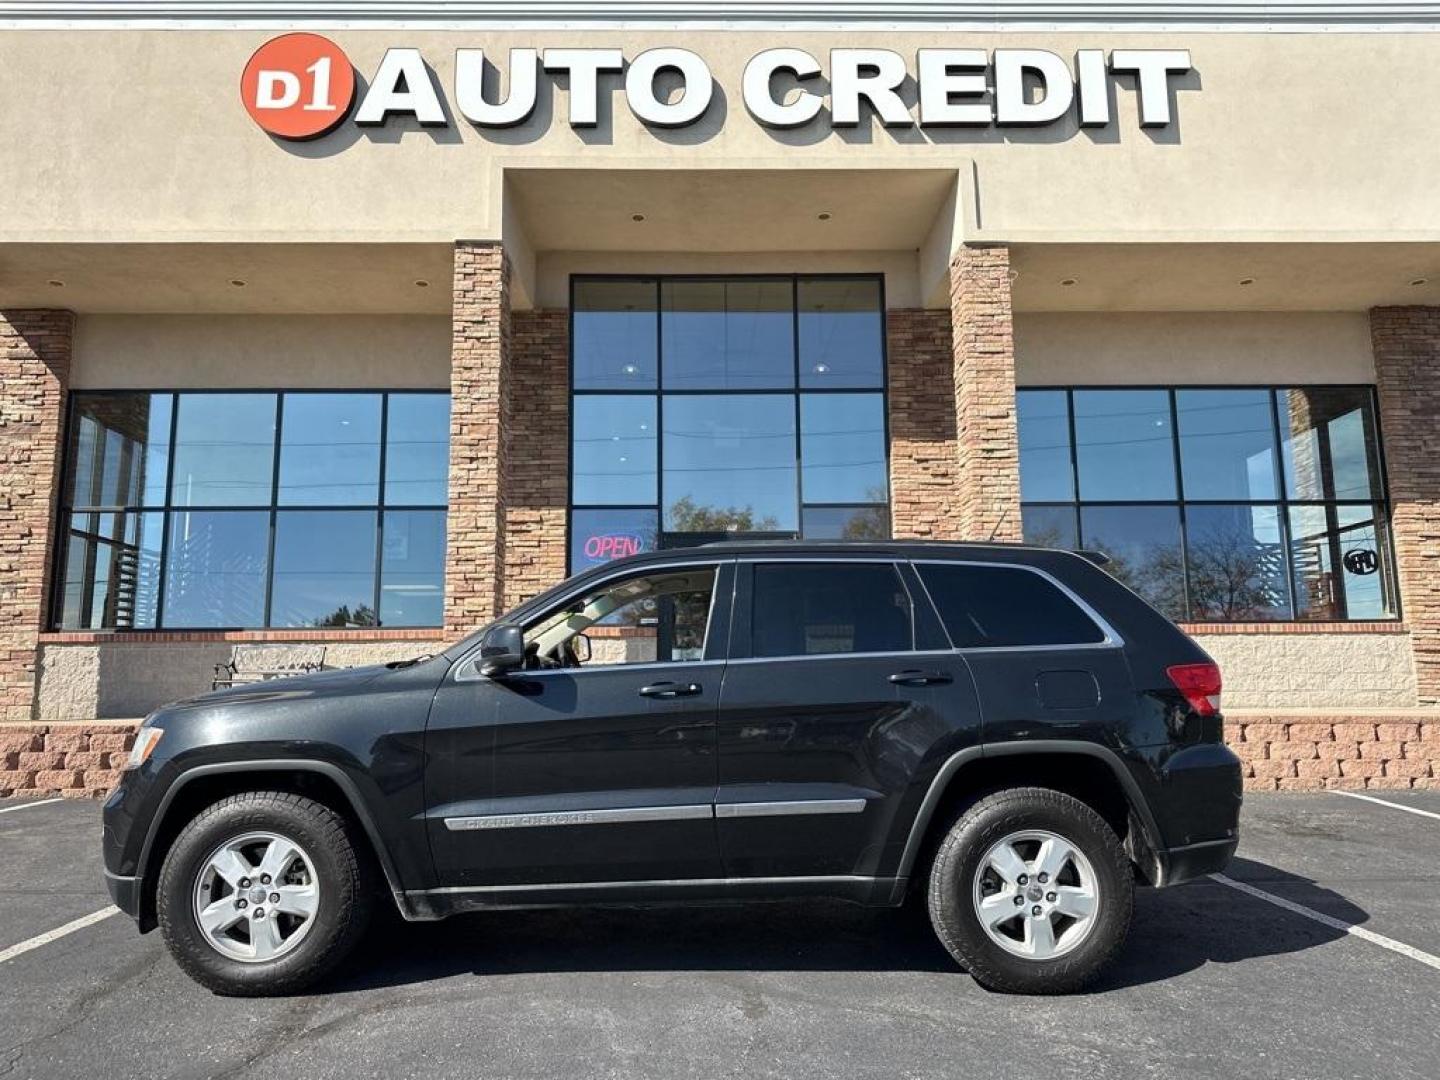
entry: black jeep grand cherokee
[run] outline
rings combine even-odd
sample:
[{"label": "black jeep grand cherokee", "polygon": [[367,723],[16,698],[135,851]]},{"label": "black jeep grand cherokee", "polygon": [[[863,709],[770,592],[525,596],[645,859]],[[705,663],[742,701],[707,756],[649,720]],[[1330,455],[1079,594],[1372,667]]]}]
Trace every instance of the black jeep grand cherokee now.
[{"label": "black jeep grand cherokee", "polygon": [[145,932],[158,925],[181,967],[209,988],[236,995],[291,992],[322,976],[358,941],[381,886],[409,921],[492,907],[827,897],[890,906],[923,892],[936,933],[957,961],[984,985],[1009,991],[1068,992],[1096,977],[1124,943],[1136,881],[1163,886],[1223,868],[1235,848],[1241,792],[1239,761],[1222,745],[1218,669],[1184,634],[1084,556],[1023,546],[898,543],[727,544],[627,558],[576,576],[434,658],[259,684],[164,707],[146,720],[124,779],[105,806],[104,858],[111,895]]}]

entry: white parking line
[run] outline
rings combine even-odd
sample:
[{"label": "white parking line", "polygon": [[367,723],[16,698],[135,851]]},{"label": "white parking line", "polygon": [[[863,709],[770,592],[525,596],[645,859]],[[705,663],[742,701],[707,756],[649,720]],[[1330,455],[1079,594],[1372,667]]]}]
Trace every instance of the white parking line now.
[{"label": "white parking line", "polygon": [[26,953],[119,913],[119,909],[112,905],[82,917],[55,929],[9,947],[0,952],[0,965]]},{"label": "white parking line", "polygon": [[1440,820],[1440,813],[1430,811],[1394,802],[1355,792],[1336,790],[1333,794],[1366,801],[1390,808],[1433,819]]},{"label": "white parking line", "polygon": [[1418,961],[1440,971],[1440,957],[1372,931],[1344,921],[1267,892],[1219,873],[1209,875],[1212,880],[1296,914],[1310,919],[1331,928],[1361,939],[1396,953]]},{"label": "white parking line", "polygon": [[7,807],[0,808],[0,814],[46,805],[52,803],[64,801],[62,798],[50,798],[31,802],[27,802]]}]

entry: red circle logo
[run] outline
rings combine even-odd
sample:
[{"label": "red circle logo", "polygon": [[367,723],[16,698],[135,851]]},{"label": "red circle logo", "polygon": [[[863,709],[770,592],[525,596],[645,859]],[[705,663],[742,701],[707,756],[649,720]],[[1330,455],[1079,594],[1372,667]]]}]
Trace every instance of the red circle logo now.
[{"label": "red circle logo", "polygon": [[246,110],[259,126],[276,137],[294,140],[312,139],[326,134],[340,124],[348,114],[355,95],[355,71],[343,50],[330,39],[311,33],[287,33],[265,43],[251,57],[242,74],[241,94]]}]

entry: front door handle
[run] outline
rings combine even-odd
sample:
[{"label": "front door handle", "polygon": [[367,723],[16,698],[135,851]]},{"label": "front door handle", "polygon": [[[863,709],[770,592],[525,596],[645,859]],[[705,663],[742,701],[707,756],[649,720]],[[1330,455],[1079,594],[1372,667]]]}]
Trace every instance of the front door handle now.
[{"label": "front door handle", "polygon": [[702,687],[696,683],[685,684],[670,682],[659,682],[641,687],[639,694],[646,697],[668,699],[680,697],[694,696],[701,693]]},{"label": "front door handle", "polygon": [[953,676],[943,672],[913,669],[899,672],[889,675],[889,683],[905,686],[923,686],[947,684],[953,682]]}]

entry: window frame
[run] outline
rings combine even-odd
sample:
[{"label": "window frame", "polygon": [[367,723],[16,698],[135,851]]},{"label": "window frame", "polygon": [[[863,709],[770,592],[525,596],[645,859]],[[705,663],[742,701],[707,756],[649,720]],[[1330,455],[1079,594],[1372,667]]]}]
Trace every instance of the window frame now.
[{"label": "window frame", "polygon": [[[1028,384],[1016,387],[1016,392],[1063,392],[1066,396],[1069,439],[1069,460],[1074,498],[1070,500],[1025,500],[1020,506],[1069,511],[1073,514],[1074,537],[1083,548],[1082,513],[1086,507],[1160,507],[1174,509],[1178,515],[1184,615],[1177,621],[1204,626],[1221,626],[1261,622],[1280,626],[1404,622],[1393,536],[1393,507],[1378,394],[1374,383],[1331,383],[1202,383]],[[1285,554],[1285,586],[1290,615],[1285,619],[1218,619],[1197,617],[1192,599],[1187,507],[1238,507],[1274,507],[1277,512],[1281,549]],[[1076,437],[1075,398],[1076,392],[1158,390],[1168,397],[1172,465],[1176,494],[1173,499],[1083,500]],[[1370,511],[1377,526],[1383,525],[1387,537],[1380,555],[1385,571],[1386,598],[1395,614],[1360,619],[1350,618],[1308,619],[1297,617],[1297,589],[1292,561],[1292,528],[1290,510],[1297,507],[1315,507],[1328,511],[1346,507],[1362,507]],[[1273,466],[1277,489],[1274,499],[1192,499],[1185,496],[1178,394],[1188,391],[1235,391],[1239,390],[1265,391],[1270,405]],[[1284,390],[1357,392],[1365,395],[1375,433],[1374,462],[1379,488],[1371,499],[1311,499],[1291,498],[1285,472],[1284,436],[1275,394]]]},{"label": "window frame", "polygon": [[[386,511],[442,513],[448,530],[448,503],[386,503],[386,488],[390,398],[398,396],[446,396],[453,411],[453,398],[448,388],[410,387],[174,387],[74,389],[67,396],[55,535],[51,546],[52,574],[47,625],[51,631],[65,633],[180,633],[275,632],[298,631],[345,635],[387,629],[418,630],[440,629],[440,624],[385,627],[381,614],[384,555],[384,528]],[[278,513],[347,510],[375,514],[375,560],[371,598],[376,621],[372,627],[272,626],[275,546]],[[172,522],[180,513],[253,512],[268,515],[262,626],[217,625],[213,626],[167,625],[165,618],[165,598],[170,567]],[[371,395],[380,397],[379,445],[376,502],[363,504],[291,504],[278,501],[286,397],[303,395]],[[175,447],[181,400],[186,395],[224,396],[274,394],[275,418],[269,494],[265,502],[253,504],[180,505],[174,501]],[[64,627],[63,622],[69,538],[75,533],[70,524],[77,514],[161,514],[161,554],[156,586],[156,617],[153,627]],[[77,461],[72,449],[81,398],[163,395],[171,399],[163,502],[152,506],[72,504],[71,472]],[[450,429],[443,433],[448,446]]]},{"label": "window frame", "polygon": [[[657,513],[656,549],[662,548],[668,534],[665,525],[664,399],[668,396],[790,395],[793,399],[796,529],[775,531],[777,536],[802,537],[805,509],[856,509],[884,505],[888,520],[894,512],[891,485],[890,375],[886,281],[884,272],[779,272],[740,274],[591,273],[571,274],[568,283],[567,338],[566,521],[566,574],[576,573],[572,558],[575,511],[603,510]],[[788,388],[668,389],[664,388],[663,287],[666,282],[719,282],[745,280],[788,280],[791,298],[793,384]],[[802,399],[807,394],[879,394],[881,399],[881,428],[886,497],[885,503],[825,503],[804,501]],[[648,396],[655,401],[656,431],[655,503],[596,504],[575,502],[575,399],[579,397]],[[799,293],[801,280],[864,281],[876,284],[880,325],[880,380],[876,387],[805,388],[801,380]],[[576,384],[575,335],[577,286],[592,282],[628,282],[653,283],[655,296],[654,320],[656,369],[653,388],[578,388]]]}]

